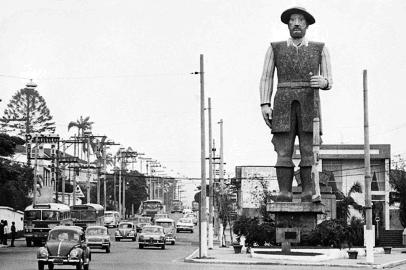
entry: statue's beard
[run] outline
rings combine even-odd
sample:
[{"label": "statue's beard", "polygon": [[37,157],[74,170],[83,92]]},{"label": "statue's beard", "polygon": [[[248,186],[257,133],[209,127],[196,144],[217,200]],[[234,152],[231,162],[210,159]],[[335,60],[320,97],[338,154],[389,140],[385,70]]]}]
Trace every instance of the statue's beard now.
[{"label": "statue's beard", "polygon": [[292,28],[294,29],[290,29],[290,34],[293,39],[297,39],[302,38],[305,36],[306,30],[304,29],[296,28]]}]

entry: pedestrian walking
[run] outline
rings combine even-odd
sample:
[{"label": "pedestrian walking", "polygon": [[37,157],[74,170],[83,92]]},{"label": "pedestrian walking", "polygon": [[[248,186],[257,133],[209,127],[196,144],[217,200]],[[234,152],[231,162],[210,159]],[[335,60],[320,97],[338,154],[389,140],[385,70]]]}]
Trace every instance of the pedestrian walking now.
[{"label": "pedestrian walking", "polygon": [[11,227],[11,243],[10,247],[15,247],[14,243],[16,235],[16,232],[15,223],[13,220]]},{"label": "pedestrian walking", "polygon": [[7,245],[7,240],[8,228],[8,224],[7,220],[5,220],[3,221],[4,227],[4,232],[3,241],[3,245]]},{"label": "pedestrian walking", "polygon": [[4,240],[4,220],[1,220],[0,223],[0,245],[3,244]]}]

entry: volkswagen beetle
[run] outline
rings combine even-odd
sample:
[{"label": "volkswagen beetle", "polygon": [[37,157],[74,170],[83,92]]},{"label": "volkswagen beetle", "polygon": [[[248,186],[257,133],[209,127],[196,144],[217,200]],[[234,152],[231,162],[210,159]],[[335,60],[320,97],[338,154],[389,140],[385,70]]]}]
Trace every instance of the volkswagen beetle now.
[{"label": "volkswagen beetle", "polygon": [[83,269],[88,270],[91,259],[91,255],[90,250],[86,243],[85,235],[81,227],[73,226],[58,226],[50,231],[45,246],[39,248],[37,252],[38,268],[39,270],[43,270],[45,265],[48,265],[48,269],[54,269],[54,265],[75,265],[77,270]]},{"label": "volkswagen beetle", "polygon": [[120,241],[122,239],[131,239],[132,241],[136,241],[137,234],[134,224],[131,222],[125,221],[120,223],[115,233],[115,239],[116,241]]}]

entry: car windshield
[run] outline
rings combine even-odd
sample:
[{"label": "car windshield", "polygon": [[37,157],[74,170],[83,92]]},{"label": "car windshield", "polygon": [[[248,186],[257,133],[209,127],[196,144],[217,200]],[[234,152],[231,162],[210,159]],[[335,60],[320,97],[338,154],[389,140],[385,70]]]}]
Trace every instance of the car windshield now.
[{"label": "car windshield", "polygon": [[185,217],[190,218],[195,218],[195,215],[193,214],[186,214]]},{"label": "car windshield", "polygon": [[119,227],[121,229],[129,229],[133,228],[132,224],[124,223],[126,224],[120,224]]},{"label": "car windshield", "polygon": [[80,240],[80,236],[78,232],[71,230],[54,230],[49,233],[49,237],[48,238],[49,240],[64,241],[76,241],[76,242]]},{"label": "car windshield", "polygon": [[113,213],[105,213],[105,217],[113,217]]},{"label": "car windshield", "polygon": [[179,222],[184,223],[192,223],[192,220],[188,218],[181,218],[179,221]]},{"label": "car windshield", "polygon": [[41,220],[41,211],[39,210],[32,210],[28,211],[25,211],[24,214],[24,219],[27,220]]},{"label": "car windshield", "polygon": [[151,218],[147,217],[149,218],[145,217],[142,217],[138,219],[139,223],[149,223],[151,220]]},{"label": "car windshield", "polygon": [[107,233],[107,229],[105,228],[88,228],[86,231],[86,235],[106,235]]},{"label": "car windshield", "polygon": [[144,227],[142,231],[144,233],[162,233],[162,228],[152,227]]},{"label": "car windshield", "polygon": [[156,224],[165,228],[168,228],[173,226],[172,222],[156,222]]}]

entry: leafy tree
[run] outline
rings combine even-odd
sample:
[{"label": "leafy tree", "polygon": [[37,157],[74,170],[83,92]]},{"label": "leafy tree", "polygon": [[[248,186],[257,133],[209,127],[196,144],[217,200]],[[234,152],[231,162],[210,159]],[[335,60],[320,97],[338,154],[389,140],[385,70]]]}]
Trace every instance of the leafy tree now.
[{"label": "leafy tree", "polygon": [[[0,205],[7,206],[20,210],[25,210],[23,209],[33,201],[28,196],[28,195],[33,185],[33,173],[31,168],[24,164],[17,163],[8,159],[0,158]],[[0,156],[9,156],[14,155],[15,147],[24,143],[24,141],[17,137],[12,137],[6,134],[0,134]]]},{"label": "leafy tree", "polygon": [[53,133],[55,130],[55,122],[52,121],[52,117],[44,99],[37,90],[28,87],[19,90],[12,98],[5,109],[3,118],[0,119],[1,127],[4,129],[10,129],[9,132],[18,132],[18,135],[22,135],[32,133],[41,133],[48,132]]}]

